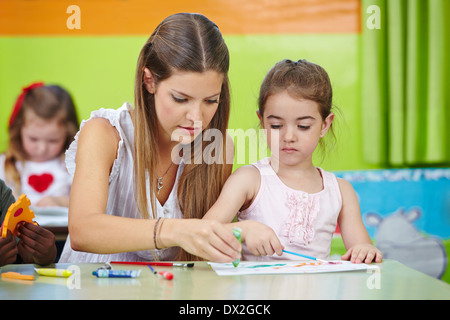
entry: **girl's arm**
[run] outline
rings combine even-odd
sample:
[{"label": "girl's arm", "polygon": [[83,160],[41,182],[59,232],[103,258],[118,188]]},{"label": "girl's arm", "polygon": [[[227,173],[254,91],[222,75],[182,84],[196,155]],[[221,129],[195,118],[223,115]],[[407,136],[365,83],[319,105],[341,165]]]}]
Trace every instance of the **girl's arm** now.
[{"label": "girl's arm", "polygon": [[[79,134],[76,162],[76,169],[71,190],[69,209],[69,232],[71,236],[71,245],[74,250],[98,253],[115,253],[154,249],[153,232],[156,220],[152,219],[137,219],[114,216],[105,214],[108,198],[109,176],[117,151],[120,138],[116,129],[105,119],[98,118],[88,121]],[[240,245],[223,224],[195,219],[166,219],[161,227],[158,239],[159,247],[182,246],[186,251],[206,259],[220,262],[231,261],[239,256]]]},{"label": "girl's arm", "polygon": [[244,166],[239,168],[232,174],[229,177],[225,183],[219,197],[216,202],[205,215],[203,219],[212,219],[217,220],[223,223],[230,223],[235,217],[239,210],[241,210],[244,206],[248,206],[256,194],[259,188],[260,178],[258,170],[251,166]]},{"label": "girl's arm", "polygon": [[350,260],[355,263],[360,263],[362,262],[369,263],[373,261],[377,262],[381,262],[382,258],[382,253],[373,245],[362,220],[359,203],[355,192],[352,186],[347,180],[337,178],[342,197],[342,209],[339,215],[338,221],[343,241],[347,251],[342,258],[344,260]]},{"label": "girl's arm", "polygon": [[244,166],[237,169],[228,179],[225,184],[217,201],[205,215],[203,219],[212,219],[217,220],[223,223],[227,223],[231,233],[232,227],[240,227],[242,230],[241,237],[242,241],[246,243],[247,247],[254,255],[259,256],[272,255],[276,253],[281,256],[283,247],[275,233],[270,227],[256,221],[247,220],[233,223],[232,222],[239,210],[246,208],[252,203],[260,187],[260,174],[258,170],[252,166]]}]

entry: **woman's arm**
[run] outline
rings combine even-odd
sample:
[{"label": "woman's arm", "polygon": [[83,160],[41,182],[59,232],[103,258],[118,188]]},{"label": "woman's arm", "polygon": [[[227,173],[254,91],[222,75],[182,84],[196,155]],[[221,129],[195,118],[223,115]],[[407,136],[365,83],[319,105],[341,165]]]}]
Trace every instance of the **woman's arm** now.
[{"label": "woman's arm", "polygon": [[[151,245],[152,239],[148,236],[153,233],[149,232],[154,222],[150,220],[141,221],[122,218],[105,214],[108,199],[109,181],[109,175],[116,156],[120,138],[117,130],[105,119],[97,118],[88,121],[80,132],[76,157],[76,168],[70,194],[69,211],[69,231],[71,238],[71,245],[74,250],[101,253],[123,252],[137,250],[143,250]],[[130,229],[135,229],[135,235],[124,241],[124,236],[128,236]]]},{"label": "woman's arm", "polygon": [[339,226],[344,244],[347,250],[346,254],[341,258],[343,259],[358,263],[364,262],[369,263],[375,260],[375,262],[381,262],[382,258],[381,252],[373,245],[362,220],[359,204],[355,191],[349,182],[343,179],[338,179],[338,182],[342,197],[342,208],[338,220]]},{"label": "woman's arm", "polygon": [[[88,121],[79,134],[76,161],[76,169],[71,190],[69,209],[69,232],[71,236],[71,245],[74,250],[98,253],[114,253],[154,249],[153,232],[156,220],[138,219],[119,217],[105,214],[108,199],[109,175],[116,156],[120,138],[117,131],[107,120],[98,118]],[[210,223],[201,220],[167,219],[160,229],[158,243],[163,247],[180,246],[189,252],[207,259],[217,261],[232,261],[238,254],[240,246],[236,239],[229,235],[225,226],[218,223]]]}]

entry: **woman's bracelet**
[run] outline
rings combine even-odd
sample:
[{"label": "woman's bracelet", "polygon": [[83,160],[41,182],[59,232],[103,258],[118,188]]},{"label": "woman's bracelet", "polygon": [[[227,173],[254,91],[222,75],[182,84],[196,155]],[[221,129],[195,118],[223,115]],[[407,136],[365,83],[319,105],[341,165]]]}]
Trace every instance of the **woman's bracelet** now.
[{"label": "woman's bracelet", "polygon": [[[159,236],[162,225],[165,219],[160,217],[159,217],[156,222],[154,226],[153,235],[153,237],[155,249],[159,249],[158,250],[161,248],[158,248],[157,243],[157,237]],[[159,230],[158,228],[158,224],[160,223]],[[161,224],[160,222],[161,220]]]},{"label": "woman's bracelet", "polygon": [[155,249],[160,249],[157,246],[157,242],[156,237],[157,227],[161,219],[161,217],[159,217],[156,222],[154,226],[153,235],[154,245]]}]

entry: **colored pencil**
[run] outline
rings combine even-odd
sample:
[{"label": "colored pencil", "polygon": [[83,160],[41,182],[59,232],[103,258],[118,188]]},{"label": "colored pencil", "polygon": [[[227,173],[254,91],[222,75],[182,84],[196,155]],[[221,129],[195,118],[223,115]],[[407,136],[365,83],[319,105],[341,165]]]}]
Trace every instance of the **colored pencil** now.
[{"label": "colored pencil", "polygon": [[119,264],[138,265],[144,265],[163,266],[182,267],[194,267],[194,263],[182,263],[162,262],[155,262],[151,261],[145,262],[122,261],[112,261],[109,263],[114,264]]},{"label": "colored pencil", "polygon": [[323,262],[328,262],[325,260],[319,259],[314,257],[298,253],[293,252],[291,251],[283,250],[283,252],[294,255],[302,257],[309,259],[318,261]]}]

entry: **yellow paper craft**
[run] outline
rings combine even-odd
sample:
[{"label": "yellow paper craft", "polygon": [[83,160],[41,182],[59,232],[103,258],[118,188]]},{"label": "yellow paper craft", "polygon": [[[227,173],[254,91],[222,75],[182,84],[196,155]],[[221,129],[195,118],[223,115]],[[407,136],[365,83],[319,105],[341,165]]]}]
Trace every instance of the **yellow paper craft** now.
[{"label": "yellow paper craft", "polygon": [[28,198],[27,198],[25,194],[22,194],[17,201],[10,206],[5,216],[4,221],[2,225],[2,238],[6,238],[7,234],[7,230],[10,230],[15,237],[17,233],[16,227],[18,223],[25,221],[36,225],[38,224],[32,220],[35,218],[34,212],[28,207],[32,204]]}]

